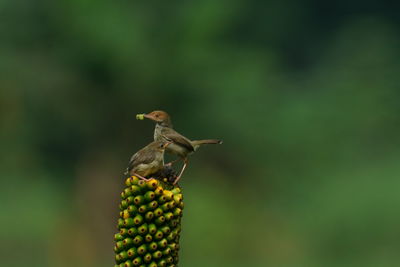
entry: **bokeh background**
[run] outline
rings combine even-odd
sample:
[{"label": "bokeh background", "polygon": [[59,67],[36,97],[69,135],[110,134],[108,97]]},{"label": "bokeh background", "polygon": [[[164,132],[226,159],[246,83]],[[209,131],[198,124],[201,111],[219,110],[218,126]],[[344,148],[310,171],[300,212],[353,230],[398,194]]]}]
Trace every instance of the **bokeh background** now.
[{"label": "bokeh background", "polygon": [[54,267],[113,266],[113,236],[118,214],[119,193],[123,187],[123,173],[130,155],[152,140],[153,122],[135,120],[135,114],[160,109],[170,112],[176,129],[190,138],[223,138],[224,145],[204,147],[191,157],[190,165],[181,183],[184,189],[186,205],[183,222],[181,261],[182,267],[259,267],[399,266],[400,260],[400,138],[399,114],[400,110],[400,28],[399,3],[394,1],[338,1],[328,2],[308,0],[250,1],[214,0],[186,1],[2,0],[0,4],[0,143],[1,147],[0,176],[0,265]]}]

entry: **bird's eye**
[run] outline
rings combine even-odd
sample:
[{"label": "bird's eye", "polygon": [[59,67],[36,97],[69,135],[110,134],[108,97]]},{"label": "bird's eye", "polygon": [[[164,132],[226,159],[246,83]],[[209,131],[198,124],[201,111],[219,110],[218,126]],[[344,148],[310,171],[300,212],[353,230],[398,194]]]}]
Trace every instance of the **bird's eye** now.
[{"label": "bird's eye", "polygon": [[159,114],[155,114],[155,117],[159,117]]},{"label": "bird's eye", "polygon": [[160,148],[163,148],[164,144],[160,144]]}]

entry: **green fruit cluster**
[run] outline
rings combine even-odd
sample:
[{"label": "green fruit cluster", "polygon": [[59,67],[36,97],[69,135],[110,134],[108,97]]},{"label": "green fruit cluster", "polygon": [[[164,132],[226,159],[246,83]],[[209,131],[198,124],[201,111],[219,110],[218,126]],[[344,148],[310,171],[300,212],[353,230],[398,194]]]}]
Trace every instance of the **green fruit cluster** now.
[{"label": "green fruit cluster", "polygon": [[120,204],[120,217],[118,220],[118,226],[119,232],[113,237],[116,242],[114,247],[116,264],[115,267],[146,266],[156,267],[173,266],[177,266],[178,262],[179,240],[181,228],[181,221],[183,206],[183,200],[181,190],[177,185],[173,187],[166,183],[153,179],[148,181],[140,180],[137,177],[133,176],[126,179],[126,187],[121,194],[122,200]]}]

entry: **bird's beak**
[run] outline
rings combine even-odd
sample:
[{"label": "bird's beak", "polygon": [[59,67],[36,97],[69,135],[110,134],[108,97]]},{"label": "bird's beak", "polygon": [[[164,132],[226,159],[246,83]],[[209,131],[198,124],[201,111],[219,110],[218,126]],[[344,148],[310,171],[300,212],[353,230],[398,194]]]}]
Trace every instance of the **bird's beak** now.
[{"label": "bird's beak", "polygon": [[173,142],[166,142],[164,146],[164,148],[166,148]]},{"label": "bird's beak", "polygon": [[155,121],[155,119],[152,115],[148,114],[137,114],[136,117],[137,120],[144,120],[144,118],[145,118]]},{"label": "bird's beak", "polygon": [[151,120],[156,121],[156,120],[152,115],[148,114],[143,114],[143,117]]}]

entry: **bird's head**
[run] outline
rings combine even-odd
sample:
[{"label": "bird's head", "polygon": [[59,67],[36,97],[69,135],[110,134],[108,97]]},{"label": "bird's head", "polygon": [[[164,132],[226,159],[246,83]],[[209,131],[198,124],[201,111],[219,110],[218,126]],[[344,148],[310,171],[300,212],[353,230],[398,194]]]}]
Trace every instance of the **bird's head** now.
[{"label": "bird's head", "polygon": [[167,147],[167,146],[171,144],[171,142],[166,142],[158,141],[156,145],[157,145],[157,149],[160,151],[164,151]]},{"label": "bird's head", "polygon": [[[164,126],[170,127],[172,126],[171,121],[169,114],[164,111],[156,110],[157,111],[153,111],[147,114],[142,114],[143,118],[146,118],[154,121]],[[136,116],[139,118],[140,115]]]}]

